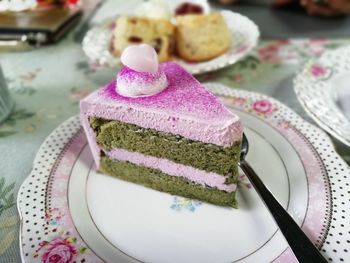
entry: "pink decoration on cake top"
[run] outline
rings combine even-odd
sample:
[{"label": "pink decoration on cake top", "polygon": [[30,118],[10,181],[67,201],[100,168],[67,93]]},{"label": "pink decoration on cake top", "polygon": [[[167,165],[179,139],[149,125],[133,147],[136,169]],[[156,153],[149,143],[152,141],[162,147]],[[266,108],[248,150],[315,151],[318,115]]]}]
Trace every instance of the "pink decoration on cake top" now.
[{"label": "pink decoration on cake top", "polygon": [[127,47],[121,54],[121,61],[124,65],[133,70],[138,72],[142,72],[155,73],[158,71],[158,59],[157,54],[153,47],[147,44],[141,44],[139,45],[135,45]]},{"label": "pink decoration on cake top", "polygon": [[233,117],[233,114],[229,111],[218,101],[216,97],[205,88],[190,74],[177,64],[173,62],[167,62],[160,65],[160,70],[164,71],[167,77],[169,85],[165,90],[153,96],[137,98],[130,98],[122,96],[115,91],[115,87],[116,83],[113,81],[100,90],[98,95],[103,100],[106,105],[117,101],[127,105],[141,107],[147,110],[160,110],[172,114],[172,116],[177,116],[181,117],[185,116],[200,119],[205,123],[208,119],[220,122],[220,121],[227,119],[234,119],[238,120],[238,117]]},{"label": "pink decoration on cake top", "polygon": [[127,47],[123,52],[120,59],[125,66],[117,75],[117,83],[115,87],[116,92],[125,97],[135,98],[139,97],[152,96],[164,90],[168,85],[167,77],[163,71],[158,65],[158,58],[155,49],[148,44],[142,44],[140,45]]}]

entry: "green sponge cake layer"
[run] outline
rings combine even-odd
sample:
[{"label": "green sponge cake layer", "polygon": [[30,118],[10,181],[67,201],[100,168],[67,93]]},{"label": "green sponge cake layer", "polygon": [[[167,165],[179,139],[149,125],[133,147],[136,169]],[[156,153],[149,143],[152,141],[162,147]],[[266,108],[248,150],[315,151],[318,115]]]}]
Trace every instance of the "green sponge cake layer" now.
[{"label": "green sponge cake layer", "polygon": [[229,147],[224,147],[192,140],[173,134],[161,132],[151,129],[146,129],[133,124],[120,122],[115,120],[107,120],[94,117],[89,118],[91,127],[95,131],[97,144],[104,150],[108,151],[118,147],[129,151],[136,152],[155,157],[168,159],[174,162],[195,167],[195,168],[209,172],[213,172],[224,175],[230,175],[228,183],[236,181],[237,169],[237,164],[239,159],[240,149],[240,141]]},{"label": "green sponge cake layer", "polygon": [[103,172],[127,181],[135,183],[161,191],[194,199],[197,199],[218,205],[224,206],[237,207],[237,204],[235,198],[235,192],[230,193],[213,188],[205,187],[202,186],[189,181],[186,178],[170,176],[156,169],[141,166],[125,161],[112,160],[106,156],[101,157],[100,170]]}]

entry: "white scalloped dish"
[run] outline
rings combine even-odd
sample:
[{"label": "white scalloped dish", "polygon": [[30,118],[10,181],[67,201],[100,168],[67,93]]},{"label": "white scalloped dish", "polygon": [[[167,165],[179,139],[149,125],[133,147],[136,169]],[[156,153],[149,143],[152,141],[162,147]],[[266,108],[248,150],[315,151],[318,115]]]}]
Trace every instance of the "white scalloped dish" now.
[{"label": "white scalloped dish", "polygon": [[[163,193],[101,174],[96,173],[93,160],[78,115],[60,125],[45,141],[36,156],[32,172],[20,188],[18,196],[18,208],[21,216],[20,245],[23,262],[65,262],[160,262],[164,263],[187,262],[262,262],[297,263],[295,258],[260,198],[243,175],[239,176],[237,197],[239,209],[220,207]],[[326,134],[303,120],[291,110],[276,100],[259,94],[231,89],[220,84],[212,83],[205,85],[212,91],[232,110],[239,115],[245,127],[245,131],[251,146],[247,158],[264,182],[324,255],[333,262],[349,262],[350,255],[345,248],[349,246],[350,232],[348,209],[348,194],[350,190],[350,169],[335,152],[330,140]]]},{"label": "white scalloped dish", "polygon": [[[174,60],[192,74],[197,74],[216,70],[233,64],[240,60],[250,53],[257,44],[259,39],[260,33],[256,24],[248,18],[240,14],[225,10],[221,12],[230,30],[232,39],[230,48],[227,52],[213,59],[207,61],[195,63],[190,63],[178,58]],[[110,50],[113,32],[115,24],[115,19],[110,19],[94,27],[86,33],[83,42],[83,49],[86,55],[92,63],[96,64],[102,67],[118,67],[120,62],[119,58],[114,56]]]},{"label": "white scalloped dish", "polygon": [[350,45],[336,50],[327,52],[317,59],[309,61],[304,67],[302,71],[295,77],[294,87],[298,98],[304,108],[315,121],[318,125],[347,146],[350,146],[350,57]]}]

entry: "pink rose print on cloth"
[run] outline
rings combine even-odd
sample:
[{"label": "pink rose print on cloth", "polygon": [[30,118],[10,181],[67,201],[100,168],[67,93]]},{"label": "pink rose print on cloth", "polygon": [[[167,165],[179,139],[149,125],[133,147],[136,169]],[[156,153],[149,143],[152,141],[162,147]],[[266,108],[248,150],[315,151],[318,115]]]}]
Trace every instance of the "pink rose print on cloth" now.
[{"label": "pink rose print on cloth", "polygon": [[279,64],[280,62],[280,58],[278,57],[278,53],[279,47],[274,45],[271,45],[258,49],[257,54],[260,60],[261,60],[264,62],[269,62],[275,64]]},{"label": "pink rose print on cloth", "polygon": [[64,263],[73,262],[73,261],[77,254],[77,250],[76,249],[71,243],[66,240],[59,237],[51,241],[48,247],[45,252],[42,256],[42,262],[47,263]]},{"label": "pink rose print on cloth", "polygon": [[261,61],[270,63],[275,64],[280,64],[282,63],[282,59],[280,55],[281,49],[285,46],[289,44],[289,40],[277,40],[279,41],[274,41],[257,49],[257,56]]},{"label": "pink rose print on cloth", "polygon": [[78,102],[82,99],[86,97],[86,96],[90,94],[90,91],[84,90],[79,90],[75,88],[72,88],[70,93],[69,95],[69,99],[73,102]]},{"label": "pink rose print on cloth", "polygon": [[314,56],[319,56],[327,50],[327,45],[330,45],[329,40],[322,38],[318,38],[314,39],[310,39],[307,46],[310,54],[311,54]]},{"label": "pink rose print on cloth", "polygon": [[240,44],[242,45],[238,46],[234,53],[242,53],[246,52],[246,51],[248,48],[249,47],[245,44]]}]

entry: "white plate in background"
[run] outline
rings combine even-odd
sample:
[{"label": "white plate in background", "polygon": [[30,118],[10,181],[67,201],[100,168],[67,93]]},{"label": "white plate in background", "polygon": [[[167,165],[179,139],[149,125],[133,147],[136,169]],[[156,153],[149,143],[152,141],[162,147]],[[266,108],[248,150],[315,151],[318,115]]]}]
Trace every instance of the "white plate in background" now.
[{"label": "white plate in background", "polygon": [[[257,44],[259,39],[260,33],[256,24],[247,17],[231,11],[225,10],[221,12],[228,26],[231,33],[231,45],[228,51],[221,55],[213,59],[207,61],[195,63],[190,63],[178,58],[174,59],[188,71],[193,74],[197,74],[217,70],[233,64],[240,60],[250,53]],[[116,18],[113,18],[99,24],[88,31],[85,36],[82,43],[84,52],[91,62],[101,67],[119,67],[120,63],[119,58],[113,55],[111,51],[111,46],[114,27]]]},{"label": "white plate in background", "polygon": [[320,127],[329,133],[344,144],[350,147],[350,46],[346,46],[332,51],[327,52],[317,59],[307,62],[302,71],[298,73],[294,81],[294,89],[299,100],[306,111]]}]

